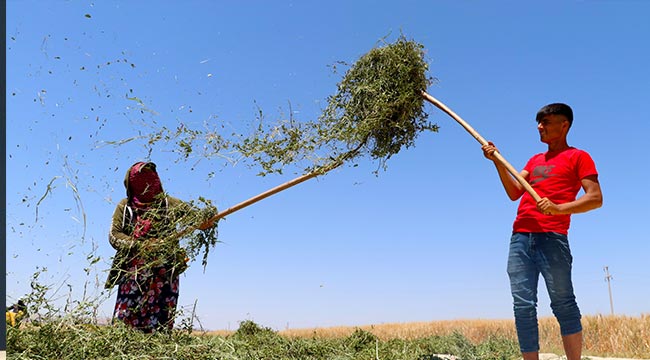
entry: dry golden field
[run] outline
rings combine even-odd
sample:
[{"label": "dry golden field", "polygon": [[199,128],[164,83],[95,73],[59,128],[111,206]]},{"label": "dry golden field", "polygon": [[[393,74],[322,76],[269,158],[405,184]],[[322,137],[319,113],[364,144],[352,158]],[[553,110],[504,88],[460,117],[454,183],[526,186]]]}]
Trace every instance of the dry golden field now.
[{"label": "dry golden field", "polygon": [[[458,332],[471,341],[478,343],[490,337],[504,337],[516,339],[514,320],[480,320],[457,320],[405,323],[382,324],[353,327],[339,327],[283,330],[278,334],[289,337],[318,338],[333,338],[349,336],[357,328],[371,332],[382,340],[398,339],[411,339],[437,335],[443,336]],[[644,314],[638,317],[598,315],[583,316],[584,355],[638,358],[650,359],[650,314]],[[554,317],[546,317],[539,320],[541,352],[563,354],[559,326]]]}]

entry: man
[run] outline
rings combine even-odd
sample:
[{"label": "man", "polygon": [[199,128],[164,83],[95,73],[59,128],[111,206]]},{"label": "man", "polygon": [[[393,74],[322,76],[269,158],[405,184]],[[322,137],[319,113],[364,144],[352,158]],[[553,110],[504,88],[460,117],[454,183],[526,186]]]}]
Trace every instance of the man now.
[{"label": "man", "polygon": [[[568,360],[577,360],[581,359],[582,339],[581,315],[575,299],[571,278],[572,257],[568,241],[568,233],[571,214],[587,212],[602,206],[602,195],[594,162],[588,153],[568,145],[567,136],[573,121],[573,111],[567,104],[553,103],[540,109],[536,117],[541,142],[547,144],[547,152],[535,155],[528,162],[520,174],[529,183],[542,199],[537,203],[494,157],[496,147],[490,142],[482,147],[485,157],[493,161],[505,190],[511,200],[521,199],[513,226],[507,270],[510,280],[517,334],[524,360],[538,360],[539,338],[536,308],[537,304],[537,289],[539,274],[544,278],[551,302],[551,308],[560,325],[564,349]],[[585,194],[576,197],[581,188]]]}]

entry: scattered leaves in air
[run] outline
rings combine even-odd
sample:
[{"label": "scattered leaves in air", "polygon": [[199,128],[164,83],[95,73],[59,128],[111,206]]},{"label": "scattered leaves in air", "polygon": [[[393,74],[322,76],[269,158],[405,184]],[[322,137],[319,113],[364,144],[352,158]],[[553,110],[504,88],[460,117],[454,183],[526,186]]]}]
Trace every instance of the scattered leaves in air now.
[{"label": "scattered leaves in air", "polygon": [[136,101],[139,105],[144,106],[144,102],[140,99],[139,98],[134,96],[135,97],[127,97],[127,100]]},{"label": "scattered leaves in air", "polygon": [[421,93],[433,80],[425,75],[429,65],[424,60],[423,46],[401,36],[396,42],[372,49],[351,66],[338,86],[338,93],[328,98],[328,105],[318,121],[300,122],[292,118],[293,111],[289,111],[289,118],[269,125],[264,120],[260,109],[258,116],[258,126],[255,132],[234,146],[246,157],[251,158],[264,169],[260,174],[281,173],[284,166],[308,159],[312,160],[317,167],[352,160],[361,155],[368,155],[384,167],[387,160],[403,148],[413,146],[415,138],[422,131],[437,131],[438,127],[426,120],[428,116],[424,111]]},{"label": "scattered leaves in air", "polygon": [[[305,172],[331,168],[350,161],[357,161],[358,156],[367,156],[385,166],[386,161],[400,150],[414,145],[417,135],[424,130],[437,131],[437,127],[429,122],[423,108],[421,93],[433,81],[425,75],[428,69],[422,45],[401,37],[397,42],[374,48],[351,65],[340,62],[336,66],[349,68],[337,86],[337,93],[327,98],[327,104],[321,116],[310,121],[297,119],[290,103],[286,112],[279,120],[270,121],[259,107],[249,135],[243,135],[224,126],[222,122],[212,116],[202,124],[196,126],[190,120],[178,119],[176,124],[160,123],[158,118],[148,119],[137,115],[144,126],[149,126],[150,134],[144,127],[127,139],[108,141],[102,143],[117,146],[136,141],[144,146],[150,155],[153,150],[161,152],[171,151],[182,161],[217,159],[235,163],[244,159],[260,169],[259,176],[282,172],[286,166],[301,166]],[[186,243],[193,256],[204,254],[203,261],[207,261],[207,250],[216,243],[216,234],[207,234]],[[126,95],[112,97],[136,103],[126,107],[155,115],[159,114],[148,108],[142,96],[126,85]],[[84,228],[86,221],[79,195],[77,174],[65,175],[66,187],[72,189],[77,208],[83,216]],[[86,65],[90,68],[96,64],[98,69],[126,64],[135,69],[135,64],[121,58]],[[37,209],[50,193],[55,182],[53,178],[37,205]],[[105,113],[94,116],[100,131],[106,123]],[[182,116],[197,116],[189,105]],[[37,95],[43,105],[46,91],[42,90]],[[90,104],[92,111],[101,111],[99,104]],[[81,66],[80,70],[85,71],[87,66]]]},{"label": "scattered leaves in air", "polygon": [[[47,184],[45,193],[42,196],[38,201],[35,208],[36,217],[35,222],[38,222],[39,215],[39,208],[41,204],[46,198],[47,196],[51,194],[54,187],[53,184],[56,180],[60,178],[62,176],[55,176],[55,177],[51,179],[49,183]],[[23,203],[27,200],[23,199]]]},{"label": "scattered leaves in air", "polygon": [[[437,131],[437,126],[429,122],[423,108],[423,99],[420,92],[434,81],[425,74],[428,70],[422,45],[401,36],[396,42],[373,48],[351,65],[341,61],[332,66],[335,73],[341,67],[348,67],[335,95],[330,96],[322,115],[315,120],[307,121],[296,119],[290,103],[286,116],[274,121],[268,121],[262,110],[258,108],[256,120],[247,136],[234,132],[228,136],[214,128],[191,128],[186,124],[175,130],[163,127],[147,136],[150,149],[158,143],[174,145],[181,161],[191,157],[209,159],[214,157],[232,160],[232,153],[238,155],[252,166],[261,168],[260,176],[275,173],[281,174],[286,166],[299,166],[308,171],[343,162],[354,161],[360,156],[368,156],[385,168],[387,160],[402,149],[414,146],[416,137],[423,131]],[[125,98],[140,105],[140,112],[149,111],[141,99],[132,95],[132,91]],[[133,140],[132,138],[125,141],[117,140],[111,143],[118,145]]]},{"label": "scattered leaves in air", "polygon": [[91,16],[92,15],[88,14],[83,15],[87,18],[91,18]]}]

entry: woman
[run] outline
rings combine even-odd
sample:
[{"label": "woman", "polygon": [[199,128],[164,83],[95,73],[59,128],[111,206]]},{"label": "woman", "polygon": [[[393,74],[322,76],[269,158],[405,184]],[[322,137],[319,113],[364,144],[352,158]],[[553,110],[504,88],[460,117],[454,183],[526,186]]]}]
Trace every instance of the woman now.
[{"label": "woman", "polygon": [[[173,329],[174,318],[178,297],[179,275],[185,270],[187,259],[185,253],[174,236],[177,232],[177,226],[182,223],[189,224],[199,216],[199,210],[180,200],[165,194],[154,163],[150,162],[136,162],[127,172],[124,181],[127,197],[118,204],[113,215],[109,236],[109,242],[116,251],[111,269],[105,287],[109,289],[117,285],[118,290],[114,313],[114,317],[131,327],[149,333],[159,330]],[[203,221],[199,229],[205,230],[213,226],[213,221]]]}]

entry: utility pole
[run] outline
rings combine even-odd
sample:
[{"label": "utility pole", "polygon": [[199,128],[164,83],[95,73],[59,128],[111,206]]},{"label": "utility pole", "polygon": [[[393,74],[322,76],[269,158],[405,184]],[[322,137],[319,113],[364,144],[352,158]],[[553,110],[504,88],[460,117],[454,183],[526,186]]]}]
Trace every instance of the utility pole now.
[{"label": "utility pole", "polygon": [[609,294],[610,306],[611,315],[614,315],[614,311],[612,293],[610,281],[614,278],[609,274],[608,267],[609,266],[605,266],[604,269],[606,275],[605,276],[605,281],[607,281]]}]

